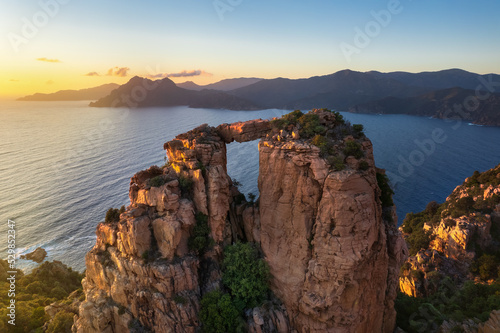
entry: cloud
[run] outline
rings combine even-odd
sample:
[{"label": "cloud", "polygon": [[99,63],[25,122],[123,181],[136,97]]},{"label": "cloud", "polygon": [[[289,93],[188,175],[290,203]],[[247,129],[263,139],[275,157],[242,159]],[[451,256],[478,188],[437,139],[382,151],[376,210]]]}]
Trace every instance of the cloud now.
[{"label": "cloud", "polygon": [[53,63],[60,63],[62,62],[58,59],[49,59],[44,57],[42,58],[38,58],[35,60],[39,61]]},{"label": "cloud", "polygon": [[86,74],[83,75],[86,76],[100,76],[100,74],[96,72],[90,72]]},{"label": "cloud", "polygon": [[192,70],[186,71],[188,70],[183,70],[183,71],[176,73],[162,73],[153,75],[149,75],[150,78],[173,78],[184,77],[203,76],[212,76],[213,74],[200,70]]},{"label": "cloud", "polygon": [[46,82],[47,85],[51,85],[55,82],[53,80],[49,80],[47,81]]},{"label": "cloud", "polygon": [[106,75],[109,76],[125,77],[128,75],[128,71],[131,69],[127,67],[115,67],[109,69]]}]

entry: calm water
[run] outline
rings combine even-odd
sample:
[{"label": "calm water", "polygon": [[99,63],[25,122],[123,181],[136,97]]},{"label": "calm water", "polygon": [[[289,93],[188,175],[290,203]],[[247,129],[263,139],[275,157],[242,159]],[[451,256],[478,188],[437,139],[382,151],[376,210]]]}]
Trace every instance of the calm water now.
[{"label": "calm water", "polygon": [[[154,164],[160,165],[164,163],[163,143],[203,123],[213,124],[279,116],[287,111],[273,110],[241,112],[180,107],[143,109],[130,112],[124,109],[88,108],[86,102],[59,102],[55,103],[23,102],[3,102],[0,107],[0,235],[6,235],[7,219],[15,220],[17,228],[16,243],[19,253],[26,253],[42,245],[48,252],[48,260],[60,260],[79,270],[84,270],[84,255],[95,243],[95,226],[103,219],[107,208],[128,205],[129,179],[133,174]],[[440,120],[398,115],[384,116],[344,113],[345,117],[354,123],[362,123],[374,144],[377,165],[388,170],[395,187],[395,200],[401,220],[408,211],[421,211],[430,200],[443,201],[450,192],[475,170],[483,171],[500,163],[500,128],[470,126],[466,123],[458,125]],[[243,193],[257,193],[258,160],[257,141],[243,144],[232,143],[228,147],[228,169],[231,176],[241,182]],[[0,257],[6,257],[6,236],[0,236]],[[433,131],[441,131],[437,136],[439,143],[429,144]],[[28,267],[33,264],[20,260],[21,267]],[[422,149],[415,141],[428,143]]]}]

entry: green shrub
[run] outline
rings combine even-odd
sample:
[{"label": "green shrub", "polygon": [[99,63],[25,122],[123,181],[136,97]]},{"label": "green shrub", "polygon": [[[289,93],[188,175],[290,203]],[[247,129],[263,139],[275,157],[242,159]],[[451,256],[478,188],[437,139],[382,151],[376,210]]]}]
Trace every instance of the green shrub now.
[{"label": "green shrub", "polygon": [[425,212],[431,216],[435,215],[437,213],[440,206],[436,201],[432,201],[428,203],[426,207]]},{"label": "green shrub", "polygon": [[363,157],[364,153],[361,146],[358,142],[354,141],[350,140],[352,141],[347,141],[345,144],[344,150],[343,151],[346,156],[352,156],[358,159]]},{"label": "green shrub", "polygon": [[424,298],[418,298],[412,297],[399,293],[395,303],[395,307],[397,314],[397,326],[409,333],[426,332],[430,332],[433,322],[437,327],[445,320],[449,321],[454,320],[460,322],[470,319],[478,318],[481,322],[487,320],[491,311],[500,308],[500,283],[495,283],[491,285],[475,284],[471,281],[467,281],[462,287],[447,277],[439,283],[439,287],[435,294]]},{"label": "green shrub", "polygon": [[324,157],[328,156],[330,154],[334,153],[334,148],[332,142],[325,137],[325,136],[317,134],[313,138],[311,143],[319,148],[320,148],[320,155]]},{"label": "green shrub", "polygon": [[345,120],[344,118],[339,112],[335,111],[331,113],[334,113],[336,120],[336,124],[339,125],[343,125],[345,124]]},{"label": "green shrub", "polygon": [[295,110],[281,117],[285,121],[286,125],[293,124],[297,124],[298,120],[305,114],[299,110]]},{"label": "green shrub", "polygon": [[162,175],[157,175],[159,176],[154,177],[149,180],[149,185],[152,187],[160,187],[166,183],[166,181],[163,177]]},{"label": "green shrub", "polygon": [[365,171],[369,169],[369,163],[367,161],[363,160],[361,161],[360,161],[359,165],[359,169],[363,171]]},{"label": "green shrub", "polygon": [[183,195],[183,196],[187,196],[191,191],[194,183],[192,179],[186,177],[181,175],[178,179],[180,188]]},{"label": "green shrub", "polygon": [[[118,222],[120,219],[120,211],[119,209],[111,208],[106,212],[105,218],[105,222],[107,223]],[[125,207],[123,206],[122,206],[123,208]]]},{"label": "green shrub", "polygon": [[311,142],[314,145],[320,148],[321,148],[327,145],[328,141],[327,141],[326,137],[318,134],[314,136]]},{"label": "green shrub", "polygon": [[301,126],[299,133],[303,138],[311,138],[318,134],[322,135],[325,134],[326,129],[320,124],[320,120],[317,114],[308,113],[301,116],[298,120],[298,122]]},{"label": "green shrub", "polygon": [[51,297],[56,297],[54,298],[61,299],[65,298],[69,295],[68,294],[61,286],[57,286],[53,288],[52,288],[50,292]]},{"label": "green shrub", "polygon": [[457,200],[454,206],[458,209],[465,212],[468,212],[473,209],[474,203],[475,203],[473,198],[468,196],[467,197],[459,198],[461,199]]},{"label": "green shrub", "polygon": [[360,137],[364,136],[364,126],[361,124],[353,124],[352,127],[356,137]]},{"label": "green shrub", "polygon": [[338,171],[341,171],[345,169],[345,166],[344,161],[341,157],[337,156],[328,156],[327,158],[327,162]]},{"label": "green shrub", "polygon": [[254,204],[256,197],[256,195],[250,192],[251,193],[248,193],[249,202],[250,204]]},{"label": "green shrub", "polygon": [[392,196],[394,193],[389,183],[389,178],[384,174],[380,173],[376,173],[376,177],[378,185],[381,191],[380,199],[382,203],[382,207],[390,207],[394,206]]},{"label": "green shrub", "polygon": [[427,249],[431,240],[430,235],[429,233],[423,230],[423,228],[422,228],[411,233],[406,240],[408,244],[409,248],[409,254],[412,255],[416,255],[419,250],[423,249]]},{"label": "green shrub", "polygon": [[470,268],[471,272],[479,275],[482,279],[486,281],[490,279],[494,279],[498,277],[499,272],[498,265],[498,259],[494,255],[486,254],[482,254],[478,259],[473,261]]},{"label": "green shrub", "polygon": [[211,231],[208,225],[208,216],[200,212],[195,215],[196,224],[188,241],[188,248],[193,251],[195,251],[201,255],[211,244],[211,239],[209,236]]},{"label": "green shrub", "polygon": [[261,305],[268,295],[268,289],[269,269],[266,262],[260,258],[257,249],[249,243],[238,243],[228,246],[224,249],[223,272],[222,282],[228,288],[235,299],[243,302],[247,308],[252,308]]},{"label": "green shrub", "polygon": [[61,311],[57,313],[52,321],[49,325],[46,331],[48,333],[64,333],[71,332],[71,328],[73,324],[73,321],[74,313]]},{"label": "green shrub", "polygon": [[226,333],[238,332],[238,329],[242,320],[240,312],[231,299],[230,295],[224,294],[218,290],[206,293],[201,299],[200,306],[199,318],[202,325],[202,331],[206,333]]},{"label": "green shrub", "polygon": [[271,126],[276,129],[280,130],[285,129],[290,125],[296,125],[298,121],[298,120],[303,114],[300,110],[296,110],[294,111],[289,113],[285,115],[278,119],[273,119],[271,122]]},{"label": "green shrub", "polygon": [[[5,279],[0,280],[0,301],[0,331],[6,331],[15,333],[36,332],[42,332],[42,327],[50,318],[45,314],[44,307],[53,303],[58,302],[64,305],[70,303],[65,298],[70,293],[80,288],[83,275],[62,264],[54,262],[45,262],[38,267],[33,269],[31,273],[23,274],[20,270],[17,275],[16,284],[16,326],[8,325],[7,306],[10,299],[7,297],[9,288],[9,282]],[[73,313],[66,315],[61,314],[60,313],[54,321],[48,332],[69,332],[60,329],[60,327],[67,327],[62,324],[64,317],[71,317],[71,325],[73,321]],[[8,265],[6,261],[0,259],[0,277],[4,268],[8,271]]]}]

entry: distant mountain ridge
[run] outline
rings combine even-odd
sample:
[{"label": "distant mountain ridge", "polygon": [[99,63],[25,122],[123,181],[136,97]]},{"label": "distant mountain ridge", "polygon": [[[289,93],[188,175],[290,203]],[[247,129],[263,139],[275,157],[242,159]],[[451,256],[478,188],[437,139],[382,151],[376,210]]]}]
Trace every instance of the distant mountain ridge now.
[{"label": "distant mountain ridge", "polygon": [[109,94],[115,89],[121,85],[113,83],[110,83],[99,86],[91,88],[76,90],[61,90],[54,93],[35,93],[35,94],[23,97],[16,99],[19,101],[67,101],[90,100],[96,100]]},{"label": "distant mountain ridge", "polygon": [[[167,78],[154,81],[136,76],[106,96],[94,102],[90,103],[90,107],[142,107],[165,106],[175,106],[186,105],[195,108],[220,108],[232,110],[257,110],[259,107],[250,101],[226,93],[221,91],[205,89],[201,91],[190,90],[178,87],[174,82]],[[139,94],[139,90],[144,92]]]},{"label": "distant mountain ridge", "polygon": [[177,84],[177,86],[185,89],[194,90],[200,91],[204,89],[210,89],[224,91],[228,91],[244,87],[258,82],[264,79],[259,78],[235,78],[233,79],[225,79],[212,84],[204,85],[198,85],[192,81],[188,81],[181,83]]},{"label": "distant mountain ridge", "polygon": [[464,102],[471,96],[475,96],[475,90],[459,88],[459,87],[439,90],[417,96],[404,98],[388,97],[382,99],[361,104],[349,108],[349,112],[358,113],[399,114],[404,114],[420,116],[429,116],[442,119],[459,119],[477,124],[495,126],[500,126],[500,94],[492,94],[484,101],[478,101],[474,109],[468,109],[464,106]]},{"label": "distant mountain ridge", "polygon": [[[368,113],[400,113],[430,116],[438,118],[447,118],[456,103],[463,104],[467,98],[475,96],[477,90],[483,90],[483,95],[489,93],[489,98],[482,100],[476,112],[461,118],[478,124],[500,126],[499,94],[490,92],[500,84],[500,75],[494,74],[481,75],[458,69],[450,69],[434,72],[411,73],[405,72],[397,72],[383,73],[375,71],[363,72],[344,70],[332,74],[304,79],[289,79],[285,78],[265,79],[245,78],[225,80],[206,86],[199,86],[192,82],[186,82],[176,86],[170,79],[168,84],[162,83],[136,106],[156,106],[187,105],[200,108],[221,108],[233,110],[252,110],[273,108],[290,110],[323,107],[331,109]],[[112,98],[108,96],[90,106],[112,106],[112,102],[117,96],[116,92]],[[238,88],[223,91],[236,84],[248,84]],[[209,86],[219,88],[218,90],[204,89]],[[131,93],[131,88],[124,88],[124,92]]]}]

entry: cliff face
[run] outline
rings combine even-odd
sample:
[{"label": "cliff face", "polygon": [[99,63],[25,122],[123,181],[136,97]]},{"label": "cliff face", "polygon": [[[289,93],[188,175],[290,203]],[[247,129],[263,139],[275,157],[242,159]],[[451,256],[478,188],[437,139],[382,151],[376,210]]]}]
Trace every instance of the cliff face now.
[{"label": "cliff face", "polygon": [[[477,172],[454,190],[443,204],[431,202],[424,211],[416,214],[408,214],[401,228],[409,244],[411,255],[401,269],[399,283],[401,292],[412,298],[402,297],[403,302],[400,306],[402,316],[397,323],[410,332],[417,331],[419,319],[423,317],[427,321],[426,331],[431,332],[496,332],[500,330],[498,307],[500,303],[499,291],[500,287],[500,213],[500,164],[496,167],[483,173]],[[404,319],[405,308],[419,308],[412,316]],[[429,315],[427,311],[431,306],[434,311]]]},{"label": "cliff face", "polygon": [[367,171],[357,171],[356,160],[352,161],[353,167],[339,172],[331,172],[328,164],[319,155],[319,149],[293,141],[277,142],[273,140],[264,140],[259,143],[260,157],[259,187],[260,191],[260,244],[271,269],[273,291],[282,300],[299,331],[372,332],[392,331],[395,321],[395,314],[392,303],[396,290],[395,280],[398,267],[391,267],[402,258],[402,245],[397,238],[390,236],[390,242],[396,246],[388,248],[387,234],[394,231],[394,226],[382,221],[381,207],[378,200],[379,192],[375,175],[371,143],[367,140],[363,142],[366,159],[371,164]]},{"label": "cliff face", "polygon": [[[431,277],[437,273],[452,277],[459,282],[475,279],[480,274],[477,270],[471,273],[472,266],[483,254],[494,253],[500,248],[498,231],[500,227],[500,165],[482,175],[477,174],[467,179],[464,184],[456,188],[443,204],[437,205],[432,210],[428,207],[426,211],[408,217],[401,228],[406,237],[414,220],[422,219],[426,222],[422,226],[427,239],[427,246],[422,248],[415,248],[416,255],[409,257],[400,280],[400,288],[405,294],[416,297],[424,297],[431,294],[436,290]],[[426,244],[420,242],[413,246],[421,246]],[[419,271],[423,273],[414,274]]]},{"label": "cliff face", "polygon": [[[74,326],[76,332],[127,332],[143,327],[156,332],[195,332],[199,326],[200,299],[206,292],[223,287],[221,281],[222,247],[237,241],[256,242],[260,247],[271,272],[270,289],[284,303],[246,310],[246,327],[252,332],[306,332],[392,332],[395,326],[394,301],[396,294],[399,267],[406,257],[406,248],[394,221],[384,220],[371,143],[360,131],[354,131],[340,119],[340,115],[324,110],[315,110],[299,119],[291,117],[272,121],[256,120],[243,123],[224,124],[216,128],[203,125],[165,144],[169,164],[163,168],[153,167],[132,176],[129,196],[131,204],[119,218],[97,225],[97,244],[86,256],[87,276],[83,283],[86,299],[80,307],[80,315]],[[259,198],[255,204],[246,202],[233,184],[226,171],[226,144],[235,141],[242,142],[260,139]],[[193,251],[190,241],[199,216],[206,216],[212,242],[205,253]]]}]

